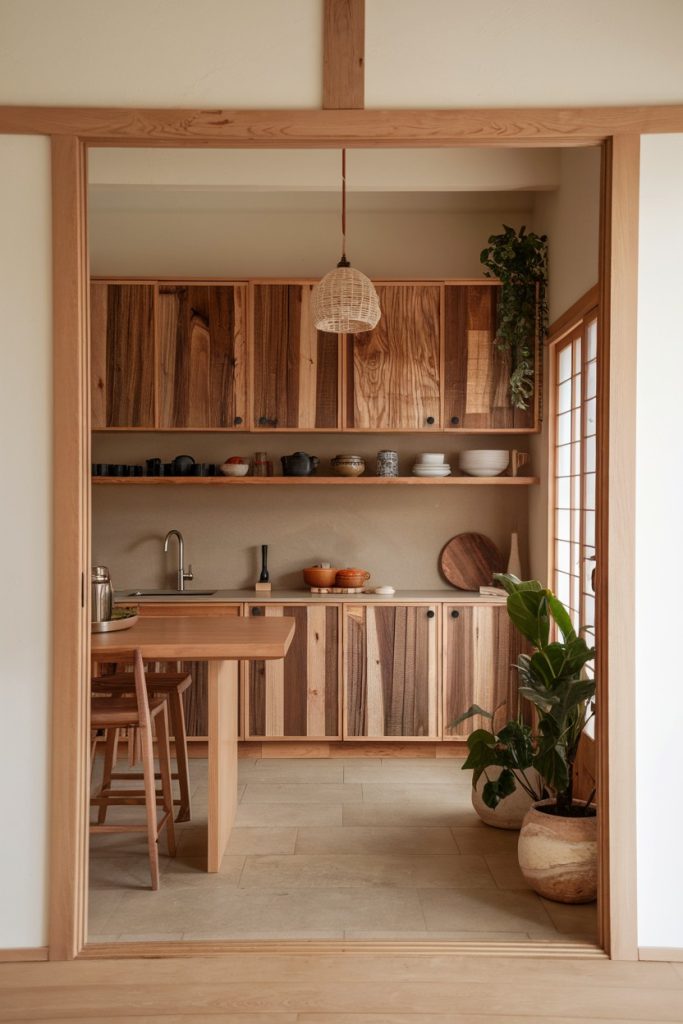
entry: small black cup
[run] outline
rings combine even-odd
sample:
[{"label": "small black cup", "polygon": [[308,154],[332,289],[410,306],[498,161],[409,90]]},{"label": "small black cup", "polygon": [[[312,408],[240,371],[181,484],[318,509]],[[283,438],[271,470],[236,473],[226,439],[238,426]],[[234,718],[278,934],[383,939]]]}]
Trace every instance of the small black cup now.
[{"label": "small black cup", "polygon": [[109,472],[109,464],[92,464],[92,477],[106,476]]},{"label": "small black cup", "polygon": [[130,476],[139,477],[143,477],[143,469],[142,465],[133,465],[128,467]]},{"label": "small black cup", "polygon": [[127,467],[121,464],[109,464],[109,476],[121,477],[127,475]]},{"label": "small black cup", "polygon": [[148,476],[161,476],[161,471],[162,463],[160,458],[152,458],[146,460],[146,470]]},{"label": "small black cup", "polygon": [[204,468],[202,464],[196,463],[190,467],[190,475],[196,477],[200,477],[204,475]]},{"label": "small black cup", "polygon": [[173,476],[177,474],[175,474],[174,463],[163,463],[163,476]]}]

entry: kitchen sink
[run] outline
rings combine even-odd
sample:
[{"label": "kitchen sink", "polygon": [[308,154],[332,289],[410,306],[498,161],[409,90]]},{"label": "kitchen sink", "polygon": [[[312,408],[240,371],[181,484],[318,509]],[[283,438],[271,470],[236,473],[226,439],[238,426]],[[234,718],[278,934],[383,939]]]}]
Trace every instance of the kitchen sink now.
[{"label": "kitchen sink", "polygon": [[125,596],[130,597],[174,597],[179,598],[201,596],[212,596],[217,592],[214,590],[192,590],[188,589],[183,591],[171,590],[138,590],[130,592]]}]

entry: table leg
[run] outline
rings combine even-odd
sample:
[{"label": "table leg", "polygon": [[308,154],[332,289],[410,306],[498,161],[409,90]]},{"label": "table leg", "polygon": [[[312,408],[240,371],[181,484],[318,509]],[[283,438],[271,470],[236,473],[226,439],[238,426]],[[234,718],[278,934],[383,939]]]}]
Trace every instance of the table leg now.
[{"label": "table leg", "polygon": [[234,821],[237,803],[238,735],[238,661],[211,661],[208,665],[208,844],[207,870],[211,873],[218,872]]}]

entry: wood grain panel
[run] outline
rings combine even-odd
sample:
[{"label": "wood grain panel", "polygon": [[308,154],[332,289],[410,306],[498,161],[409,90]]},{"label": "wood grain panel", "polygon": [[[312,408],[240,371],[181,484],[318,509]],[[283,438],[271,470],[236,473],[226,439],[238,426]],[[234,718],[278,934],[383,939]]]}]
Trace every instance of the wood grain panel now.
[{"label": "wood grain panel", "polygon": [[465,740],[476,728],[490,728],[490,722],[478,715],[454,728],[450,723],[475,703],[484,709],[493,711],[501,705],[495,716],[495,726],[499,728],[510,718],[516,715],[519,703],[517,694],[518,682],[516,671],[513,667],[522,649],[522,637],[512,626],[505,606],[444,606],[444,630],[443,731],[445,739]]},{"label": "wood grain panel", "polygon": [[496,285],[446,285],[444,303],[444,427],[448,429],[486,430],[527,429],[534,426],[534,410],[517,410],[510,405],[508,385],[510,373],[510,360],[508,355],[499,351],[494,344],[497,319],[496,309],[500,288]]},{"label": "wood grain panel", "polygon": [[325,0],[323,28],[323,109],[362,109],[364,105],[364,52],[365,30],[365,0]]},{"label": "wood grain panel", "polygon": [[245,317],[246,303],[246,285],[208,285],[160,284],[158,298],[160,428],[180,428],[245,429],[247,372]]},{"label": "wood grain panel", "polygon": [[345,738],[360,736],[372,738],[406,737],[425,738],[438,736],[438,615],[435,608],[396,605],[392,606],[345,606],[345,652],[344,656],[346,717]]},{"label": "wood grain panel", "polygon": [[371,331],[349,336],[347,362],[348,370],[346,414],[348,427],[369,430],[438,428],[440,424],[440,337],[441,287],[433,284],[412,284],[408,285],[378,285],[377,289],[382,315],[377,327]]},{"label": "wood grain panel", "polygon": [[94,412],[93,427],[155,427],[154,286],[150,284],[110,284],[97,282],[91,286],[91,299],[95,315],[91,323],[91,361],[92,405]]},{"label": "wood grain panel", "polygon": [[295,633],[289,652],[283,662],[251,662],[247,669],[247,738],[335,738],[339,736],[339,684],[338,657],[339,611],[337,607],[321,605],[269,605],[251,606],[248,612],[295,619]]},{"label": "wood grain panel", "polygon": [[316,331],[313,325],[310,310],[312,284],[278,284],[264,283],[252,285],[253,409],[253,422],[256,429],[333,429],[339,426],[338,386],[339,382],[339,343],[337,335]]}]

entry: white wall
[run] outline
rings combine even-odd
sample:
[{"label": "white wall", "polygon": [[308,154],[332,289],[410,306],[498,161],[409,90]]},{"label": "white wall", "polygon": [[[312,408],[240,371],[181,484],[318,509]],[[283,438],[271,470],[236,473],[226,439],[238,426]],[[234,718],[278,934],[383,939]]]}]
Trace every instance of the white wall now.
[{"label": "white wall", "polygon": [[377,107],[503,107],[657,103],[676,102],[683,98],[680,64],[680,42],[683,35],[683,4],[678,0],[492,0],[368,0],[366,43],[366,105]]},{"label": "white wall", "polygon": [[641,153],[637,386],[636,599],[638,909],[640,947],[683,947],[683,886],[681,882],[681,850],[683,846],[683,819],[678,809],[677,784],[680,775],[681,727],[683,720],[683,673],[677,653],[677,640],[680,634],[680,604],[672,591],[677,581],[676,543],[683,521],[683,444],[681,426],[681,383],[683,379],[683,292],[680,281],[680,239],[683,234],[683,134],[643,138]]},{"label": "white wall", "polygon": [[0,757],[3,826],[0,847],[0,947],[42,946],[46,941],[47,799],[49,746],[51,562],[51,248],[50,154],[47,139],[0,136],[0,167],[3,173],[0,194],[0,303],[3,313],[3,329],[0,333],[0,436],[3,440],[3,488],[0,503],[3,585],[0,595],[0,687],[2,734]]}]

